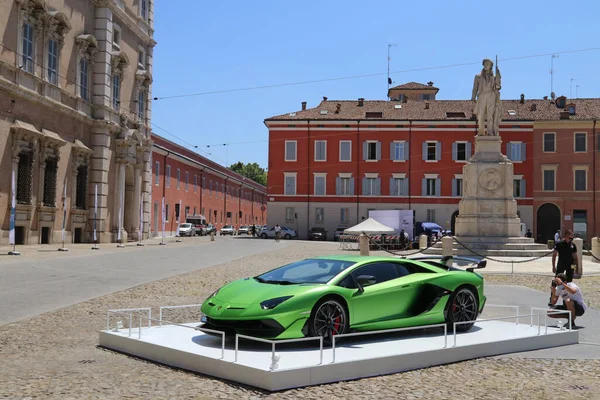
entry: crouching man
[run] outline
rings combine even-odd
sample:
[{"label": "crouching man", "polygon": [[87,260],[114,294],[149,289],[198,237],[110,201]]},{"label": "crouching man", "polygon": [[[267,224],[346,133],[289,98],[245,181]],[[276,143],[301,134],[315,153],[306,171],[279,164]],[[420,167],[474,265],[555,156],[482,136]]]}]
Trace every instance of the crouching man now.
[{"label": "crouching man", "polygon": [[[555,310],[564,310],[568,312],[563,313],[549,314],[548,316],[552,318],[569,318],[569,312],[571,315],[572,326],[575,326],[576,317],[582,316],[586,312],[587,307],[584,301],[582,293],[578,286],[572,282],[567,282],[567,277],[565,273],[558,273],[553,279],[551,287],[551,304]],[[563,304],[557,306],[556,304],[559,297],[563,299]]]}]

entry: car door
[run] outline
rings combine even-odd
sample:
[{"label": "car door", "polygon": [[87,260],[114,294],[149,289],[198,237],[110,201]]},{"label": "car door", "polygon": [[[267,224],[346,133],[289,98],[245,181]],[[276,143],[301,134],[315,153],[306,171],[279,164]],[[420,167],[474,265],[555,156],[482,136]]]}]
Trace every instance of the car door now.
[{"label": "car door", "polygon": [[375,262],[363,266],[355,270],[351,273],[355,283],[359,276],[364,275],[374,276],[375,283],[364,287],[362,292],[358,290],[354,293],[352,299],[351,311],[352,325],[361,324],[385,320],[398,318],[406,309],[408,302],[402,300],[404,297],[403,292],[410,292],[410,285],[402,285],[402,278],[399,274],[395,264],[391,262]]}]

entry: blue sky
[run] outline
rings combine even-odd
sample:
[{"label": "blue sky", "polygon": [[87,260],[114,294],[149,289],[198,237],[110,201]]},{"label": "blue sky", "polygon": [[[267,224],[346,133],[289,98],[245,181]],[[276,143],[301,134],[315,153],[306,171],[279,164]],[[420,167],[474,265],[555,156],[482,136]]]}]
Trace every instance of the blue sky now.
[{"label": "blue sky", "polygon": [[[154,127],[156,133],[187,147],[198,146],[198,152],[220,163],[257,162],[263,167],[268,167],[268,131],[262,122],[265,118],[298,110],[304,100],[313,108],[326,96],[330,99],[387,99],[387,44],[396,44],[391,50],[391,76],[395,84],[432,81],[439,88],[438,99],[469,99],[474,75],[481,70],[481,59],[498,57],[503,80],[502,99],[517,98],[523,92],[527,98],[539,98],[550,94],[550,53],[560,53],[554,60],[554,90],[556,94],[575,97],[597,97],[600,86],[600,44],[595,40],[598,36],[597,17],[600,7],[597,1],[568,2],[552,0],[455,1],[433,0],[416,2],[398,1],[224,1],[172,0],[155,2],[155,39],[159,42],[154,52],[153,97],[166,97],[369,74],[382,73],[378,76],[251,90],[244,90],[195,96],[167,98],[153,102],[152,122],[170,133]],[[470,65],[407,72],[403,71],[466,63]],[[568,51],[593,48],[598,50],[564,53]],[[189,23],[191,14],[197,18],[197,22]]]}]

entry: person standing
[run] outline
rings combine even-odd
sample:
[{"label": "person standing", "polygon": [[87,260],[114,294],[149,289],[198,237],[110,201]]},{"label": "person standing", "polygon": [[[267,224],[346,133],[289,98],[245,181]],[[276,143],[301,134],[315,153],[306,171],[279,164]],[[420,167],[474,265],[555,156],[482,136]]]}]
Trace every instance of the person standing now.
[{"label": "person standing", "polygon": [[[567,282],[572,282],[574,271],[574,267],[578,265],[577,250],[576,246],[573,242],[574,234],[570,229],[565,230],[563,239],[555,244],[552,259],[552,272],[555,274],[565,273]],[[558,257],[558,263],[556,262]]]},{"label": "person standing", "polygon": [[554,236],[554,240],[555,244],[559,242],[561,239],[560,234],[560,230],[557,230],[557,231]]},{"label": "person standing", "polygon": [[275,233],[275,238],[276,242],[279,242],[281,235],[281,228],[278,223],[277,225],[276,223],[275,229],[274,227]]}]

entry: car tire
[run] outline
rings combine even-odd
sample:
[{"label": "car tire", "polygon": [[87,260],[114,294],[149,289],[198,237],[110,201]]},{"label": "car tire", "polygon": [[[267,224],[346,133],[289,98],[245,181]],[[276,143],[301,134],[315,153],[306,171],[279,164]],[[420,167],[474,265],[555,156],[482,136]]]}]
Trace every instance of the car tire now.
[{"label": "car tire", "polygon": [[266,233],[262,233],[264,234],[261,234],[261,238],[266,239],[268,238],[268,235]]},{"label": "car tire", "polygon": [[[446,320],[449,332],[453,332],[453,327],[455,322],[472,321],[476,320],[478,313],[478,298],[473,289],[466,286],[461,286],[453,292],[448,301],[446,315]],[[476,322],[461,324],[456,326],[456,332],[465,332],[471,329]]]},{"label": "car tire", "polygon": [[284,239],[288,240],[291,239],[291,235],[289,234],[285,234],[284,237]]},{"label": "car tire", "polygon": [[332,336],[342,334],[347,332],[349,327],[349,316],[345,306],[338,299],[331,297],[327,297],[322,299],[314,306],[309,319],[308,325],[309,336],[314,337],[323,336],[323,343],[328,345],[332,343]]}]

